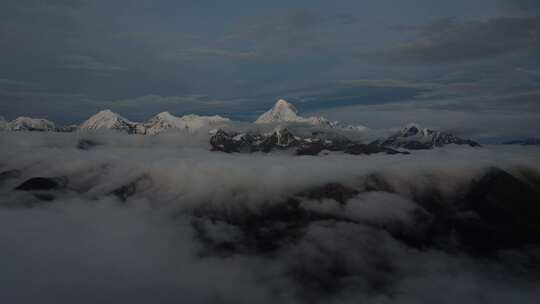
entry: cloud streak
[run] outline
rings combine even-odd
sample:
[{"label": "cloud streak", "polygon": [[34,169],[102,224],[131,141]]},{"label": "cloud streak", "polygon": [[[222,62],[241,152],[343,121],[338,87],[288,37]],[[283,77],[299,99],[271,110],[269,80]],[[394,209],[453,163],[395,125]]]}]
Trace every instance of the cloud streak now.
[{"label": "cloud streak", "polygon": [[454,19],[446,19],[442,22],[435,22],[428,26],[415,28],[420,31],[420,38],[412,42],[404,44],[393,49],[381,51],[376,55],[380,60],[399,63],[428,64],[444,64],[469,61],[510,54],[514,52],[523,51],[533,52],[540,47],[540,17],[518,18],[501,17],[482,21],[476,21],[458,22]]}]

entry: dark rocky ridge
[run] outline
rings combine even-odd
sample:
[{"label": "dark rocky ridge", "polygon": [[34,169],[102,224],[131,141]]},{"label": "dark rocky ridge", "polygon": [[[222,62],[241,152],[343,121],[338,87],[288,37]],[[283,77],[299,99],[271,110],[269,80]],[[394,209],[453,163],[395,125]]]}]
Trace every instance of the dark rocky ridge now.
[{"label": "dark rocky ridge", "polygon": [[314,132],[308,137],[295,136],[287,128],[279,129],[271,133],[263,134],[228,132],[220,129],[209,139],[213,151],[219,151],[227,153],[246,153],[261,152],[268,153],[272,151],[294,149],[296,155],[317,155],[323,151],[338,151],[354,155],[368,155],[380,153],[391,154],[408,154],[408,152],[395,149],[418,150],[431,149],[452,144],[479,147],[479,144],[471,140],[462,139],[450,133],[417,128],[416,125],[405,129],[400,132],[385,139],[380,139],[369,143],[365,143],[351,140],[344,136],[322,132]]},{"label": "dark rocky ridge", "polygon": [[213,151],[218,151],[228,153],[250,153],[259,152],[268,153],[274,151],[294,150],[294,154],[299,155],[317,155],[325,150],[330,151],[340,151],[347,154],[358,155],[367,155],[379,153],[394,154],[409,154],[408,152],[400,151],[373,143],[367,144],[352,141],[345,137],[336,135],[330,136],[321,132],[313,132],[311,137],[301,137],[293,135],[288,129],[284,128],[265,134],[260,134],[229,132],[219,129],[210,139],[210,144]]},{"label": "dark rocky ridge", "polygon": [[404,128],[395,134],[385,139],[378,140],[376,144],[387,147],[400,148],[411,150],[423,150],[432,149],[438,147],[443,147],[450,144],[463,145],[467,145],[473,147],[480,147],[480,144],[471,140],[458,137],[449,132],[421,128],[417,125],[412,124]]}]

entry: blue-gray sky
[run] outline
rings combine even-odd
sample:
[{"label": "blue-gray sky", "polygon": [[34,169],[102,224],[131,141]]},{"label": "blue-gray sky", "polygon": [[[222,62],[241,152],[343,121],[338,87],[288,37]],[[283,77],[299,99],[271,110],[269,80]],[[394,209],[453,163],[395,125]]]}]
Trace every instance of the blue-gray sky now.
[{"label": "blue-gray sky", "polygon": [[303,112],[324,114],[330,118],[377,127],[392,127],[411,121],[418,121],[433,126],[466,130],[483,137],[533,135],[540,127],[540,3],[534,0],[407,0],[309,0],[288,1],[238,0],[225,1],[195,0],[115,0],[107,1],[75,0],[3,0],[0,6],[0,114],[9,119],[22,115],[45,117],[61,123],[79,122],[102,108],[109,108],[135,120],[143,120],[165,109],[175,114],[220,114],[234,118],[251,119],[269,107],[278,98],[288,98]]}]

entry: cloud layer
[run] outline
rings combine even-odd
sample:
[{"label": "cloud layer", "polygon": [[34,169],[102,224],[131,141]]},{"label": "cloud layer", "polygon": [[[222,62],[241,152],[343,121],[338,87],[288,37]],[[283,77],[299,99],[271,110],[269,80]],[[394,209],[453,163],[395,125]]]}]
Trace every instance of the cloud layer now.
[{"label": "cloud layer", "polygon": [[[454,207],[451,199],[473,179],[483,175],[489,167],[496,166],[521,178],[538,174],[539,149],[535,148],[489,146],[483,149],[449,148],[414,153],[407,156],[378,155],[366,157],[339,155],[323,157],[293,157],[286,155],[228,155],[208,151],[207,134],[185,134],[178,132],[152,137],[129,136],[118,134],[89,134],[1,133],[0,171],[20,170],[20,174],[3,174],[0,184],[0,262],[2,266],[0,299],[4,302],[29,303],[39,301],[45,303],[73,301],[81,303],[110,302],[175,302],[179,300],[195,303],[330,303],[385,303],[452,302],[476,303],[479,299],[493,303],[537,303],[538,297],[537,249],[510,249],[497,251],[495,258],[479,258],[449,240],[436,241],[420,250],[415,240],[422,240],[423,227],[442,209],[450,216]],[[36,176],[65,176],[69,181],[66,189],[52,191],[54,202],[42,202],[30,193],[11,190],[23,181]],[[437,192],[436,201],[422,200],[422,194]],[[82,150],[77,146],[81,139],[96,143]]]}]

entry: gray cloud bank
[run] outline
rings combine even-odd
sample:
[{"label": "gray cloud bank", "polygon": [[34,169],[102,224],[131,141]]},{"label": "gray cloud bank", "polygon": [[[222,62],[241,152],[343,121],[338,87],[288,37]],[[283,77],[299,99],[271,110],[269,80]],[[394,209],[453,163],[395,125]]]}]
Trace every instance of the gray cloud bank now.
[{"label": "gray cloud bank", "polygon": [[[537,263],[540,256],[536,247],[497,251],[493,257],[477,257],[448,240],[423,247],[415,244],[415,237],[434,215],[435,210],[445,210],[449,215],[456,206],[446,199],[459,193],[462,187],[494,165],[520,177],[538,174],[540,150],[533,148],[489,146],[481,149],[446,148],[400,156],[382,156],[356,157],[337,155],[318,158],[280,155],[229,155],[210,152],[205,134],[188,136],[178,132],[152,137],[127,136],[118,134],[64,134],[0,133],[0,171],[19,169],[21,175],[0,179],[0,301],[7,303],[47,303],[70,302],[85,303],[122,302],[199,303],[413,303],[423,302],[460,303],[537,303],[540,296]],[[57,199],[48,203],[38,201],[32,194],[11,190],[28,178],[37,176],[65,176],[69,179],[68,188],[51,192]],[[327,186],[344,196],[320,197],[298,193],[332,183],[343,186]],[[421,203],[420,194],[436,191],[438,200]],[[82,150],[77,148],[81,139],[96,143]],[[365,191],[367,183],[378,190]],[[126,193],[118,196],[118,188]]]},{"label": "gray cloud bank", "polygon": [[505,55],[520,51],[527,51],[533,54],[539,51],[540,44],[539,40],[540,24],[540,17],[499,17],[481,21],[472,21],[460,22],[455,19],[445,19],[425,26],[408,28],[418,31],[420,35],[419,39],[402,45],[396,48],[380,52],[377,56],[382,60],[389,62],[413,64],[447,64],[486,59],[491,57]]}]

